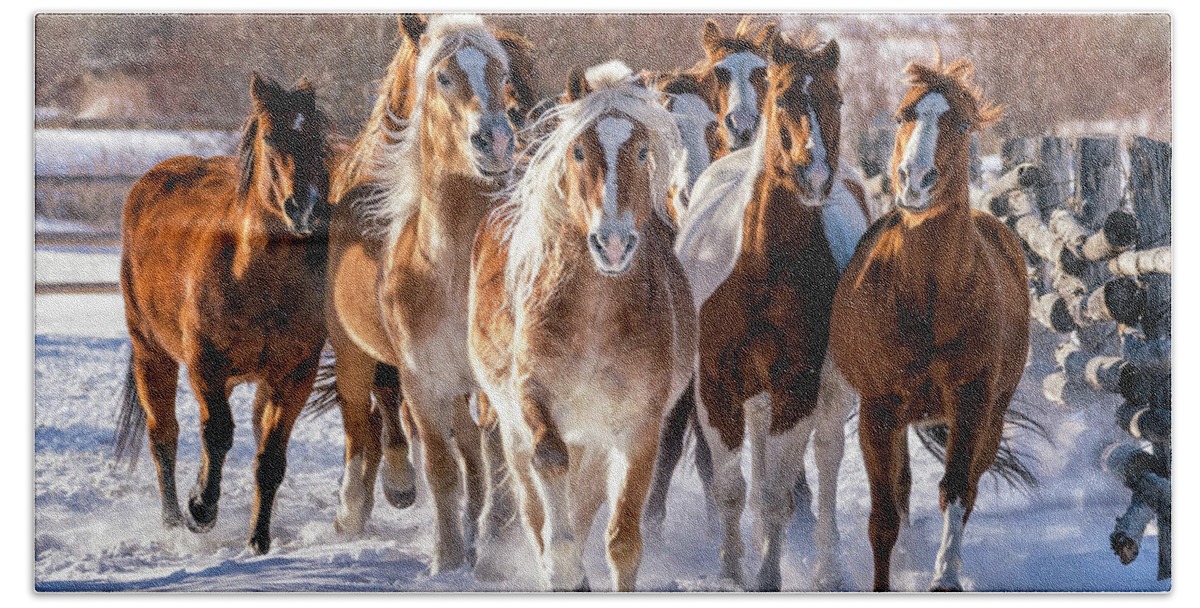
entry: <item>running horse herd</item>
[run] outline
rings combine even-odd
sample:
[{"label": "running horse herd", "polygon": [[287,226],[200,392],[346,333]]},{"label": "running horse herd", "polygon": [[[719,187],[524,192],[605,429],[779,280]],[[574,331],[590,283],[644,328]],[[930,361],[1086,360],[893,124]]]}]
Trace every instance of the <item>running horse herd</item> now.
[{"label": "running horse herd", "polygon": [[[871,487],[869,530],[877,590],[888,590],[891,549],[908,519],[910,479],[906,427],[938,423],[947,428],[940,505],[946,519],[932,589],[958,590],[962,536],[982,474],[996,461],[1006,410],[1022,372],[1027,348],[1028,301],[1022,249],[1005,226],[968,206],[968,134],[1000,116],[972,86],[970,62],[910,64],[891,168],[897,207],[883,214],[871,206],[840,148],[839,45],[742,23],[730,36],[709,20],[700,35],[706,58],[686,72],[636,74],[619,61],[570,72],[568,89],[554,100],[537,100],[534,48],[517,34],[492,29],[476,16],[400,17],[401,40],[368,123],[353,143],[338,142],[305,80],[293,91],[255,75],[252,108],[236,157],[176,157],[157,165],[133,187],[125,207],[121,275],[132,353],[118,434],[118,451],[135,458],[145,431],[158,474],[164,524],[204,532],[216,521],[223,463],[234,436],[229,394],[237,383],[254,382],[255,502],[248,545],[255,554],[269,552],[272,503],[284,475],[288,439],[320,373],[337,380],[315,384],[342,412],[347,440],[335,527],[344,535],[361,532],[372,511],[377,475],[386,499],[398,509],[413,505],[418,487],[408,448],[419,445],[436,522],[431,572],[470,567],[481,580],[511,575],[510,542],[533,542],[548,589],[587,590],[582,554],[596,512],[609,499],[612,513],[605,538],[614,589],[635,590],[645,524],[652,539],[663,525],[666,489],[690,429],[711,515],[721,528],[721,576],[736,587],[778,591],[785,527],[808,492],[803,456],[812,438],[818,472],[815,584],[821,589],[841,586],[835,496],[846,422],[859,401],[859,435]],[[199,404],[203,453],[197,481],[181,511],[176,492],[176,380],[182,363]],[[749,444],[758,573],[745,582],[740,520],[747,493],[740,452]],[[331,370],[321,359],[326,342],[336,355]]]}]

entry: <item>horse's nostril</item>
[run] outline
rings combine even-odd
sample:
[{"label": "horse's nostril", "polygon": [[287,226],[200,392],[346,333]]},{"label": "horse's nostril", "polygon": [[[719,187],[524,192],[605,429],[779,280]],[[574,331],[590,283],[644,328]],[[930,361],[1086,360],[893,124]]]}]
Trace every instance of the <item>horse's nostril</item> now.
[{"label": "horse's nostril", "polygon": [[480,131],[471,136],[472,145],[481,151],[488,151],[492,143],[492,136],[490,131]]},{"label": "horse's nostril", "polygon": [[625,247],[624,255],[629,255],[636,247],[638,242],[638,238],[636,234],[631,234],[629,237]]},{"label": "horse's nostril", "polygon": [[732,114],[727,114],[724,119],[724,123],[727,128],[731,130],[735,130],[735,126]]},{"label": "horse's nostril", "polygon": [[589,244],[595,251],[599,252],[603,251],[603,246],[601,241],[597,233],[592,232],[588,234],[588,238]]},{"label": "horse's nostril", "polygon": [[938,178],[938,173],[936,169],[931,169],[924,177],[921,182],[921,187],[926,190],[932,187]]}]

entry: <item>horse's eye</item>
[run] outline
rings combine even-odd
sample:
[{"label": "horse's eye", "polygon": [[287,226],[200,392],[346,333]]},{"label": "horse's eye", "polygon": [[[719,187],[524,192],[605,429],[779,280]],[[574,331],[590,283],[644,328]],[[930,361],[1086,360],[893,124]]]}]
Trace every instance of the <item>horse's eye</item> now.
[{"label": "horse's eye", "polygon": [[574,157],[576,161],[581,162],[584,160],[584,151],[582,146],[577,145],[574,149]]},{"label": "horse's eye", "polygon": [[720,82],[724,83],[730,81],[730,72],[725,68],[720,67],[716,67],[713,71],[714,75]]},{"label": "horse's eye", "polygon": [[775,103],[776,107],[782,110],[786,107],[786,103],[785,99],[781,96],[775,98]]},{"label": "horse's eye", "polygon": [[967,133],[970,127],[970,123],[966,121],[960,121],[957,126],[959,133],[963,134]]},{"label": "horse's eye", "polygon": [[451,83],[450,78],[443,72],[439,71],[436,75],[439,85],[445,87],[449,87]]},{"label": "horse's eye", "polygon": [[645,163],[647,159],[648,155],[648,145],[643,144],[639,150],[638,155],[638,161],[641,163]]}]

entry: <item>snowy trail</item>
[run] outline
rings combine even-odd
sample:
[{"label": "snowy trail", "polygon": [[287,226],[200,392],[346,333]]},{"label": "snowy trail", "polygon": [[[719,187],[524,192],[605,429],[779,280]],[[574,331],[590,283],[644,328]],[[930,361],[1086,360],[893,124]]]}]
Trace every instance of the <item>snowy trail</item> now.
[{"label": "snowy trail", "polygon": [[[112,590],[261,591],[528,590],[537,588],[535,557],[529,547],[516,547],[509,559],[520,568],[520,577],[503,585],[479,581],[468,570],[432,577],[428,574],[432,513],[422,486],[416,506],[396,511],[378,493],[372,519],[363,535],[343,538],[333,530],[343,443],[340,418],[335,414],[298,422],[290,445],[287,474],[276,501],[271,554],[259,557],[243,552],[253,497],[251,468],[254,452],[248,415],[253,387],[238,387],[232,399],[237,431],[227,462],[220,516],[213,530],[203,535],[161,527],[154,467],[145,448],[134,471],[113,462],[111,445],[117,398],[129,355],[119,295],[38,296],[35,347],[35,579],[37,590],[107,591]],[[1170,590],[1170,581],[1155,581],[1157,538],[1148,533],[1137,561],[1123,568],[1107,547],[1111,525],[1127,504],[1128,492],[1096,467],[1098,450],[1119,434],[1111,421],[1113,403],[1105,401],[1075,414],[1055,409],[1041,399],[1039,373],[1029,373],[1014,406],[1037,414],[1055,438],[1055,448],[1038,438],[1020,438],[1025,448],[1037,455],[1042,487],[1028,496],[985,479],[963,543],[964,584],[974,591],[1037,590]],[[719,591],[717,540],[708,534],[699,481],[686,463],[675,476],[661,545],[647,542],[638,588],[653,591]],[[866,529],[869,498],[854,422],[850,422],[839,486],[839,522],[849,590],[866,590],[870,587],[871,565]],[[913,530],[909,561],[894,560],[893,585],[897,590],[922,591],[930,580],[942,520],[935,504],[940,464],[914,447]],[[185,494],[199,466],[197,407],[185,382],[180,382],[178,408],[181,429],[178,479]],[[810,590],[811,546],[791,534],[783,561],[784,590]],[[584,555],[593,589],[604,590],[610,585],[602,544],[607,515],[602,509]],[[749,508],[743,524],[749,542]]]}]

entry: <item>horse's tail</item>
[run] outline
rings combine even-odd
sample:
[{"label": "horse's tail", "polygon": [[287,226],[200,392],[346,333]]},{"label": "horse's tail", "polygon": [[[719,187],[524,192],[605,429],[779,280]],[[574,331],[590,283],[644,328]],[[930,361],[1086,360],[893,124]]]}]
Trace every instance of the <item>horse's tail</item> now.
[{"label": "horse's tail", "polygon": [[336,374],[336,357],[334,351],[327,343],[321,354],[317,374],[314,381],[313,389],[303,409],[303,416],[310,419],[319,417],[330,411],[341,407],[341,398],[338,389]]},{"label": "horse's tail", "polygon": [[114,437],[115,457],[118,463],[127,459],[131,470],[136,466],[146,434],[147,418],[138,396],[133,368],[133,360],[131,355],[127,370],[125,383],[119,398],[120,404],[116,433]]},{"label": "horse's tail", "polygon": [[[1001,441],[995,460],[987,473],[997,476],[1011,486],[1021,491],[1030,490],[1039,486],[1039,481],[1028,463],[1032,457],[1015,446],[1010,436],[1004,436]],[[924,448],[940,461],[945,461],[949,430],[948,424],[942,423],[917,427],[916,433]],[[1033,432],[1048,439],[1050,435],[1044,426],[1023,413],[1010,409],[1005,413],[1005,423],[1010,424],[1020,430]]]}]

